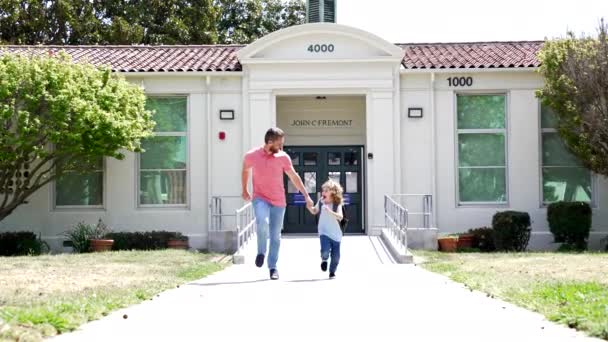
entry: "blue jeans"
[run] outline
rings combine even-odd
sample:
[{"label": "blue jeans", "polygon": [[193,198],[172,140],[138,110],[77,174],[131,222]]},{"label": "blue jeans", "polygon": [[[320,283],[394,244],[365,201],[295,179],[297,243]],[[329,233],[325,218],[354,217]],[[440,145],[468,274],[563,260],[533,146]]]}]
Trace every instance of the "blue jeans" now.
[{"label": "blue jeans", "polygon": [[335,273],[340,259],[340,242],[331,239],[325,235],[320,235],[321,253],[321,257],[323,261],[327,261],[331,255],[331,259],[329,269],[329,273]]},{"label": "blue jeans", "polygon": [[270,240],[270,245],[267,263],[269,269],[276,269],[278,259],[280,244],[281,233],[285,211],[285,207],[281,207],[275,206],[259,198],[255,198],[252,203],[256,220],[257,239],[258,255],[266,255],[268,240]]}]

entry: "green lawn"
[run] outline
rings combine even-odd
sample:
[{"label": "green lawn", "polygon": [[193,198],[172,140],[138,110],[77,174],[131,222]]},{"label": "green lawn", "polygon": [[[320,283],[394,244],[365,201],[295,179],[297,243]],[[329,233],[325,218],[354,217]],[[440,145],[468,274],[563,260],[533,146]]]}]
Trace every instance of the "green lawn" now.
[{"label": "green lawn", "polygon": [[543,314],[551,320],[585,332],[590,335],[608,340],[608,253],[585,253],[581,254],[549,253],[448,253],[421,251],[414,251],[416,262],[428,270],[443,274],[472,288]]},{"label": "green lawn", "polygon": [[0,340],[38,341],[45,337],[73,330],[83,323],[105,316],[111,311],[149,299],[159,292],[205,276],[222,269],[226,264],[220,255],[187,252],[178,250],[109,252],[105,253],[50,255],[34,257],[0,257]]}]

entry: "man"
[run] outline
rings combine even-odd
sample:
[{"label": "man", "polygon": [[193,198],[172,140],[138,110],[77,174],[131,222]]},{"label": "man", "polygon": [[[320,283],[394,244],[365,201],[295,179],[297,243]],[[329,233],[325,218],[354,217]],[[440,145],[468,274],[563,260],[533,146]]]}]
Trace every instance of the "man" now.
[{"label": "man", "polygon": [[257,267],[263,266],[267,248],[267,240],[270,239],[270,245],[267,262],[271,279],[276,281],[279,277],[277,266],[281,234],[286,205],[285,192],[283,182],[283,173],[286,173],[293,184],[305,197],[307,206],[313,206],[314,203],[307,192],[301,179],[294,169],[289,155],[282,151],[285,138],[284,132],[278,128],[270,128],[266,133],[264,138],[265,144],[248,152],[245,156],[242,171],[242,198],[247,201],[252,199],[247,186],[250,172],[253,172],[253,204],[254,214],[256,218],[257,242],[258,251],[255,262]]}]

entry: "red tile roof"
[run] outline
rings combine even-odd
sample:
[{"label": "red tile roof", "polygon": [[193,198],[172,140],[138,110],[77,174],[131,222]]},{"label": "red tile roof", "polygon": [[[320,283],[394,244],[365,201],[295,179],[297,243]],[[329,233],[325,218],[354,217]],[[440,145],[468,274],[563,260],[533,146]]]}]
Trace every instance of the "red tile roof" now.
[{"label": "red tile roof", "polygon": [[[63,49],[77,61],[86,60],[96,65],[110,65],[114,71],[125,72],[178,72],[201,71],[241,71],[242,67],[237,58],[235,53],[245,45],[193,45],[173,46],[166,45],[162,46],[14,46],[0,47],[0,54],[5,47],[11,52],[21,52],[28,51],[35,54],[56,53]],[[522,42],[491,42],[457,43],[407,44],[395,44],[404,50],[404,58],[402,64],[405,69],[441,69],[538,67],[540,63],[537,54],[542,45],[543,41],[524,41]]]},{"label": "red tile roof", "polygon": [[200,71],[242,71],[241,65],[237,59],[236,53],[243,45],[196,45],[170,46],[166,45],[160,46],[106,46],[96,45],[94,46],[8,46],[9,52],[16,52],[29,51],[35,54],[56,53],[62,50],[71,55],[75,61],[85,60],[96,65],[110,65],[113,71],[126,72],[177,72]]},{"label": "red tile roof", "polygon": [[457,43],[411,44],[396,44],[404,49],[405,56],[402,63],[405,69],[449,69],[472,68],[506,68],[537,67],[541,65],[536,55],[542,46],[543,41],[521,41],[519,42],[491,42]]}]

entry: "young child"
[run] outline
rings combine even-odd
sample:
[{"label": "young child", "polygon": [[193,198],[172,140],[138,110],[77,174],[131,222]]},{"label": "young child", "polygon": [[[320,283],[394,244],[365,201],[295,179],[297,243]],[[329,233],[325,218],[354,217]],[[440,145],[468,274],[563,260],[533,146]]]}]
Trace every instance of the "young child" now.
[{"label": "young child", "polygon": [[339,223],[342,219],[343,190],[340,184],[331,179],[322,185],[322,196],[314,207],[311,206],[307,209],[314,215],[319,214],[318,226],[321,248],[321,268],[323,272],[327,271],[328,260],[331,254],[331,261],[329,267],[329,278],[334,279],[340,257],[340,245],[342,237],[342,233]]}]

